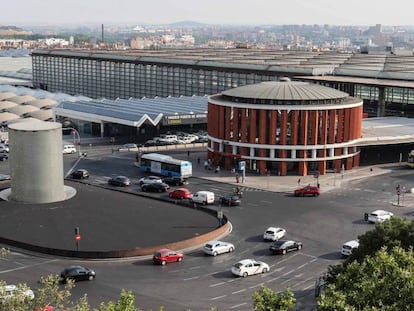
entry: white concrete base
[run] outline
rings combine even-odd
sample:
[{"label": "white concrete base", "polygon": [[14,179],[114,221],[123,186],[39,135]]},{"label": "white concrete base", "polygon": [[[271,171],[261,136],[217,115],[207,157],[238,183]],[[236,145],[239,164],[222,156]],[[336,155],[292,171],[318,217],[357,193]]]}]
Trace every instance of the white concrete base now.
[{"label": "white concrete base", "polygon": [[[68,186],[64,185],[64,189],[65,197],[63,201],[68,200],[72,198],[76,195],[77,192],[75,188]],[[11,197],[11,188],[7,188],[7,189],[1,191],[0,194],[0,199],[7,201],[14,202],[10,199]],[[29,202],[23,202],[29,204],[31,203]],[[15,202],[18,203],[23,203],[21,202]],[[50,203],[55,203],[53,202],[47,202]]]}]

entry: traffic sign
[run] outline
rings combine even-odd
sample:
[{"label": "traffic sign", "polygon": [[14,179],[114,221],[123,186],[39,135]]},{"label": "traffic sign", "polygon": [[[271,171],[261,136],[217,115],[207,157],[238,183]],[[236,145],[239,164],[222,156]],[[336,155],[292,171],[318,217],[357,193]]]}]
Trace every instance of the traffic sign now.
[{"label": "traffic sign", "polygon": [[244,171],[245,169],[246,162],[245,161],[241,161],[238,163],[239,169],[239,170]]},{"label": "traffic sign", "polygon": [[79,234],[75,236],[75,239],[78,243],[81,239],[81,235]]}]

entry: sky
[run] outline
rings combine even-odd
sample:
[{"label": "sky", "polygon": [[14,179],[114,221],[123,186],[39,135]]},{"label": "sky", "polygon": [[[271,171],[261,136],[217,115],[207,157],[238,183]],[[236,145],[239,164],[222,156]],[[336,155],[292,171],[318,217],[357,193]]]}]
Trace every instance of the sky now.
[{"label": "sky", "polygon": [[44,25],[67,24],[103,24],[107,23],[144,25],[149,24],[165,24],[183,21],[192,21],[210,24],[243,25],[255,25],[314,24],[345,25],[372,25],[379,24],[392,26],[405,25],[414,25],[414,0],[395,0],[389,1],[371,0],[208,0],[91,0],[6,0],[1,6],[1,12],[0,25]]}]

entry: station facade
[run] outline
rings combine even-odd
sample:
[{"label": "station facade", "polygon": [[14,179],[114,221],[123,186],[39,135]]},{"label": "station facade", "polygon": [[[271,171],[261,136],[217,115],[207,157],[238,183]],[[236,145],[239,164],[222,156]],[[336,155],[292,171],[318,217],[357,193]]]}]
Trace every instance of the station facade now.
[{"label": "station facade", "polygon": [[282,175],[294,174],[305,176],[312,172],[325,175],[327,169],[346,170],[359,166],[360,150],[356,142],[362,134],[363,101],[344,92],[320,85],[305,82],[271,81],[234,88],[208,98],[208,121],[207,126],[209,138],[208,150],[209,156],[213,163],[226,169],[237,168],[238,162],[244,161],[247,169],[256,170],[260,175],[270,172]]}]

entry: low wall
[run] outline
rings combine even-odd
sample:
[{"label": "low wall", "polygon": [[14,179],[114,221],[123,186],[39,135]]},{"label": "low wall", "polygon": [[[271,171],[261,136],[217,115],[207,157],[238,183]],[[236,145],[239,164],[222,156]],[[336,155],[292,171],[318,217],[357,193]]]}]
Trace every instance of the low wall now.
[{"label": "low wall", "polygon": [[[164,244],[144,248],[124,250],[100,251],[78,251],[52,248],[48,247],[44,247],[23,242],[0,237],[0,243],[10,246],[39,253],[57,256],[90,259],[95,259],[118,258],[152,255],[157,250],[163,248],[168,248],[176,250],[186,249],[194,245],[198,245],[214,239],[230,231],[230,225],[226,217],[224,214],[222,220],[224,224],[212,231],[195,237],[180,241]],[[216,211],[203,207],[198,207],[199,211],[216,215]]]}]

